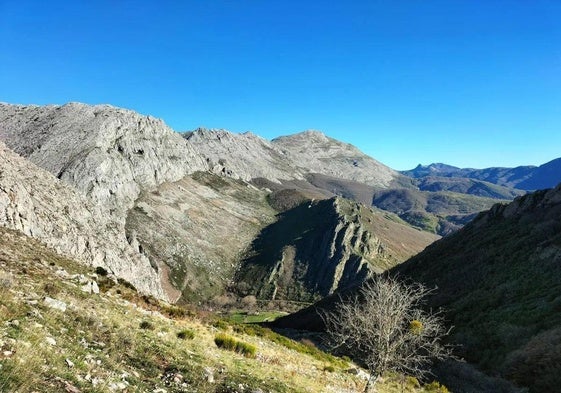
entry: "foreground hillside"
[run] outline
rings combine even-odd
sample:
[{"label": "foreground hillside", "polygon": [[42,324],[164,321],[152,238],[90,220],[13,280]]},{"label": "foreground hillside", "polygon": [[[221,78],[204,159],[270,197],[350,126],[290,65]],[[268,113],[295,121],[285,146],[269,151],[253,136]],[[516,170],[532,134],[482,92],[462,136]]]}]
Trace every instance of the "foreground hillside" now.
[{"label": "foreground hillside", "polygon": [[554,189],[541,191],[518,198],[509,205],[496,205],[489,211],[480,215],[462,230],[434,244],[404,264],[395,268],[393,273],[421,281],[430,286],[438,286],[438,292],[431,302],[432,307],[445,307],[451,324],[455,326],[453,337],[460,345],[465,358],[492,372],[497,372],[534,392],[555,391],[561,384],[561,350],[559,338],[561,327],[561,185]]},{"label": "foreground hillside", "polygon": [[[388,271],[401,280],[420,282],[436,290],[426,306],[435,309],[443,308],[447,320],[452,329],[451,342],[457,346],[456,354],[490,375],[500,376],[532,392],[556,392],[561,384],[561,268],[561,184],[554,189],[539,191],[518,198],[510,204],[497,204],[490,210],[481,214],[461,230],[432,244],[416,256]],[[321,330],[324,326],[317,309],[332,309],[335,303],[355,292],[351,290],[327,298],[313,306],[275,321],[275,326],[286,328]],[[500,391],[496,388],[480,390],[471,385],[464,389],[463,375],[449,377],[446,367],[440,371],[443,382],[457,391]]]},{"label": "foreground hillside", "polygon": [[[350,373],[347,369],[358,370],[346,361],[329,356],[313,348],[279,336],[267,330],[226,323],[215,318],[161,303],[149,297],[139,295],[124,281],[117,281],[102,269],[91,270],[54,253],[46,247],[16,231],[0,228],[0,392],[38,392],[178,392],[361,392],[366,382],[360,372]],[[389,376],[378,386],[381,393],[440,391],[436,383],[421,389],[415,380]],[[240,341],[245,355],[220,348],[214,343],[218,334],[226,334]]]}]

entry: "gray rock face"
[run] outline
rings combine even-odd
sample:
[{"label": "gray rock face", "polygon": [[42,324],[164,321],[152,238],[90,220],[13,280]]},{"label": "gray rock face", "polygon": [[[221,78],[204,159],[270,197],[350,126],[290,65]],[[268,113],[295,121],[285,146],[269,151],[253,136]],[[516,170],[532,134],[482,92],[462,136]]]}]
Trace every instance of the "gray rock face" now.
[{"label": "gray rock face", "polygon": [[309,174],[315,173],[364,183],[368,185],[384,188],[388,187],[395,179],[400,179],[402,175],[361,152],[354,146],[337,141],[317,131],[308,131],[293,135],[277,138],[270,142],[251,133],[234,134],[224,130],[209,130],[199,129],[193,132],[185,134],[185,138],[202,154],[212,162],[223,167],[225,173],[248,181],[255,178],[265,178],[278,182],[285,180],[302,180]]},{"label": "gray rock face", "polygon": [[0,226],[18,230],[29,236],[40,240],[61,254],[66,255],[93,266],[101,266],[130,282],[143,292],[163,297],[159,276],[152,268],[147,258],[137,253],[128,243],[121,225],[109,216],[97,214],[95,206],[87,199],[49,173],[17,155],[0,142]]},{"label": "gray rock face", "polygon": [[400,174],[363,153],[352,145],[344,143],[328,137],[317,131],[306,131],[298,134],[276,138],[271,143],[276,147],[282,150],[294,164],[308,173],[316,173],[364,183],[368,185],[384,188],[388,187],[394,179],[399,178]]},{"label": "gray rock face", "polygon": [[294,166],[285,154],[268,141],[256,135],[249,132],[242,134],[235,134],[225,130],[214,130],[198,129],[193,132],[185,133],[184,137],[195,149],[208,158],[214,172],[221,173],[248,181],[255,178],[264,178],[278,182],[282,180],[304,179],[303,172]]},{"label": "gray rock face", "polygon": [[91,106],[77,103],[71,103],[61,106],[25,106],[0,104],[0,138],[8,147],[77,189],[89,197],[101,210],[123,217],[142,189],[154,187],[165,181],[175,181],[197,170],[206,170],[209,164],[182,138],[161,121],[150,116],[143,116],[135,112],[106,105]]}]

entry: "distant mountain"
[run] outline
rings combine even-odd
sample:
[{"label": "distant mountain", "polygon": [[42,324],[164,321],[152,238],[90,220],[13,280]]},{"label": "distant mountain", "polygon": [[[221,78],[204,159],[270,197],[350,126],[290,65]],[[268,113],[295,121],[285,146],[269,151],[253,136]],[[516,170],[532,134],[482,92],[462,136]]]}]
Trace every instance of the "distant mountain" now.
[{"label": "distant mountain", "polygon": [[561,158],[558,158],[542,165],[538,167],[534,166],[521,166],[513,168],[506,168],[494,167],[482,169],[459,168],[441,163],[426,165],[428,166],[419,165],[415,168],[411,170],[403,171],[401,173],[417,179],[423,179],[429,177],[465,178],[479,180],[505,187],[529,191],[554,187],[561,182]]},{"label": "distant mountain", "polygon": [[183,134],[185,139],[201,154],[206,157],[211,166],[218,164],[223,168],[224,172],[247,181],[257,178],[264,178],[278,183],[283,181],[304,180],[309,174],[318,174],[344,180],[353,181],[380,188],[386,188],[405,179],[403,175],[368,156],[355,147],[330,138],[318,131],[308,131],[288,136],[281,137],[268,141],[251,133],[236,134],[223,130],[198,129]]}]

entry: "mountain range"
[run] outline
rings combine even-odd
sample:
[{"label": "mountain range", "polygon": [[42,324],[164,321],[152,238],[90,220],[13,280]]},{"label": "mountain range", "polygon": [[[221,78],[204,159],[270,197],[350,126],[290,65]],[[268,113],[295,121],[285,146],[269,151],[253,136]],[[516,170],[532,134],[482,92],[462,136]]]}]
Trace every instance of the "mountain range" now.
[{"label": "mountain range", "polygon": [[[462,169],[435,163],[399,173],[357,149],[314,130],[268,140],[251,133],[237,134],[222,130],[199,129],[179,134],[161,120],[112,106],[72,103],[60,106],[0,105],[0,225],[38,240],[61,255],[106,272],[116,280],[123,280],[141,293],[178,304],[199,304],[208,308],[224,306],[224,298],[254,299],[273,308],[296,309],[322,299],[329,303],[341,293],[350,293],[375,274],[396,274],[440,288],[430,306],[448,309],[448,318],[457,327],[452,340],[462,344],[462,356],[488,373],[496,373],[533,390],[553,386],[554,373],[544,371],[539,385],[531,367],[555,356],[542,342],[555,336],[560,325],[557,309],[558,276],[551,273],[559,259],[559,190],[527,192],[561,183],[561,158],[537,167]],[[314,327],[314,312],[307,309],[278,321],[279,326]]]}]

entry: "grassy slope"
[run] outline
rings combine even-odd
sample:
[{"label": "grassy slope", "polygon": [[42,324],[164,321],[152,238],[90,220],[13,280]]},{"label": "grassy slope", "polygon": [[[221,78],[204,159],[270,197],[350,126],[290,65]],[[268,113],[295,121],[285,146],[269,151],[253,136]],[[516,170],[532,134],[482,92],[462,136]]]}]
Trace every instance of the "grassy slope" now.
[{"label": "grassy slope", "polygon": [[204,172],[198,172],[173,183],[163,183],[155,191],[143,193],[129,213],[127,219],[127,234],[136,236],[146,254],[161,268],[170,270],[169,281],[175,290],[168,288],[168,293],[180,292],[182,301],[205,301],[223,293],[224,289],[233,277],[233,269],[243,251],[257,235],[262,227],[274,221],[276,212],[267,202],[266,193],[249,186],[244,182]]},{"label": "grassy slope", "polygon": [[[232,330],[230,326],[217,325],[229,330],[229,335],[257,346],[257,357],[251,358],[217,348],[213,341],[218,329],[201,317],[138,295],[127,285],[113,283],[110,279],[92,275],[92,270],[60,256],[17,232],[0,228],[0,392],[101,392],[125,390],[129,392],[244,392],[260,389],[264,392],[354,392],[363,389],[364,380],[345,372],[346,362],[326,356],[318,356],[315,349],[310,356],[299,352],[300,344],[294,343],[289,350],[274,333],[255,335],[244,333],[245,329]],[[95,280],[101,285],[101,294],[86,294],[80,290],[80,274]],[[399,377],[387,379],[380,387],[379,392],[400,392]],[[65,302],[67,307],[65,311],[48,308],[44,302],[46,296]],[[194,334],[194,339],[179,339],[176,333],[187,330]],[[426,391],[407,384],[405,392]],[[212,383],[206,375],[210,372],[214,376]]]},{"label": "grassy slope", "polygon": [[[462,344],[461,351],[467,359],[492,372],[499,372],[537,392],[561,385],[561,349],[560,345],[546,347],[539,340],[555,337],[561,326],[561,287],[561,207],[558,201],[543,203],[544,191],[520,198],[507,208],[497,206],[489,213],[483,214],[459,232],[429,246],[424,252],[395,268],[394,273],[438,287],[438,291],[430,304],[434,307],[444,306],[447,310],[447,316],[454,327],[453,336],[456,342]],[[560,189],[549,193],[559,199]],[[536,355],[536,347],[541,347],[541,352]]]}]

